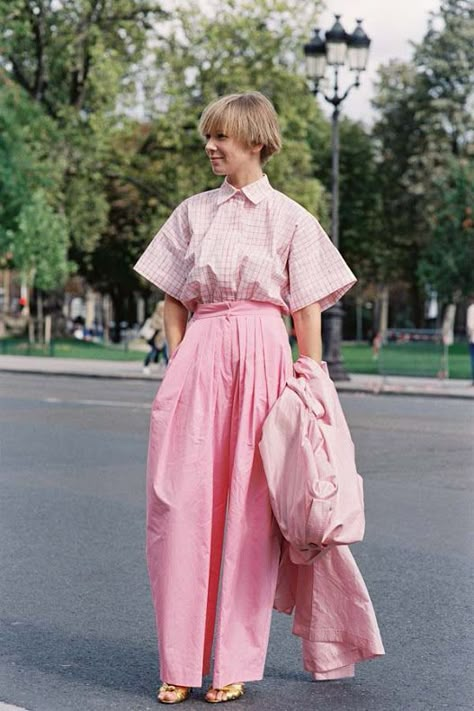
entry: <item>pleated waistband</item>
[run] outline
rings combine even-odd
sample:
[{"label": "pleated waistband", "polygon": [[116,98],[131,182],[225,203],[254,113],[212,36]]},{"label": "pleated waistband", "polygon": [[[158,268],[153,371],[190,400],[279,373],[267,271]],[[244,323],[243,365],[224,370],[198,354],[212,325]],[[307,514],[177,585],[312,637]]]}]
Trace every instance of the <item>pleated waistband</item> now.
[{"label": "pleated waistband", "polygon": [[281,307],[275,304],[267,302],[251,300],[235,300],[231,301],[198,304],[191,320],[222,316],[231,316],[252,315],[281,317],[283,313]]}]

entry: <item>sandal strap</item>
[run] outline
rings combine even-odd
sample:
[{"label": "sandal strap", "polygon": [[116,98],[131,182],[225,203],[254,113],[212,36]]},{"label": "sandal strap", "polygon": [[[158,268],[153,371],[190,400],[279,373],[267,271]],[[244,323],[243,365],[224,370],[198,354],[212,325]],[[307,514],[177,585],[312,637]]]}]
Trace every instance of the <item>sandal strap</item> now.
[{"label": "sandal strap", "polygon": [[230,691],[238,691],[243,694],[244,688],[244,684],[242,683],[233,683],[227,685],[223,687],[224,692],[225,691],[229,690]]},{"label": "sandal strap", "polygon": [[164,701],[164,703],[178,703],[187,699],[191,693],[191,687],[168,684],[167,682],[163,682],[157,692],[158,696],[164,693],[172,693],[176,694],[176,701]]},{"label": "sandal strap", "polygon": [[220,703],[229,701],[236,700],[241,697],[244,693],[244,683],[232,683],[220,688],[215,688],[211,686],[208,691],[221,692],[223,693],[223,698],[219,700],[211,701],[211,703]]}]

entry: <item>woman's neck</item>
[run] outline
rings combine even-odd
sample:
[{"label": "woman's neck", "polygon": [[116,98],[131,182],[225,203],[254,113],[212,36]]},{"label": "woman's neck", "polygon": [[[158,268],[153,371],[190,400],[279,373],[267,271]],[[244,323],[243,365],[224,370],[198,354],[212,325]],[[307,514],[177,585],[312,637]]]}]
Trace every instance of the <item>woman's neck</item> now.
[{"label": "woman's neck", "polygon": [[234,187],[238,189],[242,188],[251,183],[255,182],[264,176],[261,166],[258,166],[258,168],[241,171],[232,175],[227,175],[227,182]]}]

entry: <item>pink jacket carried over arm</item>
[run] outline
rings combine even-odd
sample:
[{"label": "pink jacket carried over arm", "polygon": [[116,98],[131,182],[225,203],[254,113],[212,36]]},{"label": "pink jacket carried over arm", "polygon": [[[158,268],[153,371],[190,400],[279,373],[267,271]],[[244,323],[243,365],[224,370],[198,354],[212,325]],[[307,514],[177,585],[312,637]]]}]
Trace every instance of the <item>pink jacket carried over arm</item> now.
[{"label": "pink jacket carried over arm", "polygon": [[353,676],[355,662],[385,654],[371,601],[362,577],[347,545],[363,539],[365,525],[362,480],[356,469],[353,443],[334,385],[329,377],[325,363],[320,365],[308,357],[302,355],[294,365],[295,377],[291,378],[267,417],[259,446],[267,479],[274,514],[285,540],[281,559],[275,604],[276,609],[289,613],[295,612],[293,632],[303,638],[304,667],[318,680]]}]

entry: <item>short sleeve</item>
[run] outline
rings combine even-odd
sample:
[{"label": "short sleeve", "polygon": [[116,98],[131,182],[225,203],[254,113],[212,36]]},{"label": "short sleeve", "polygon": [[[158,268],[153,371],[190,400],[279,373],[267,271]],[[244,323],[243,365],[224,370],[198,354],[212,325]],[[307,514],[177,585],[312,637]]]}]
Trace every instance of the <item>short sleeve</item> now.
[{"label": "short sleeve", "polygon": [[288,268],[289,284],[288,303],[291,313],[315,302],[320,303],[321,310],[325,310],[336,303],[354,284],[357,280],[339,252],[319,223],[309,212],[305,211],[298,216],[298,222],[292,238],[288,259]]},{"label": "short sleeve", "polygon": [[185,201],[176,208],[152,240],[134,266],[134,270],[167,294],[179,299],[186,281],[188,270],[185,257],[189,240],[189,225],[187,215],[187,206]]}]

